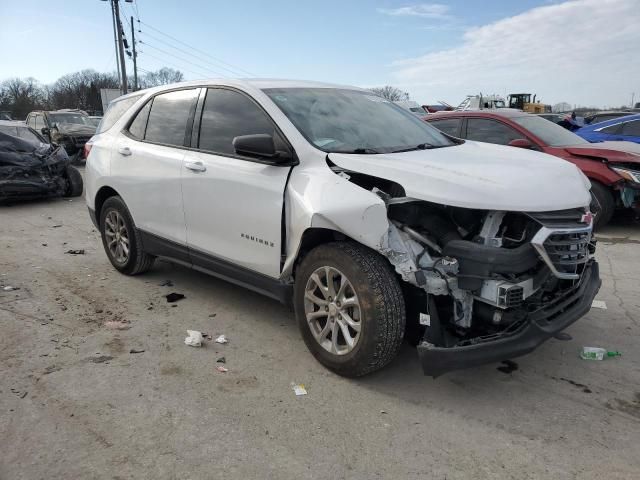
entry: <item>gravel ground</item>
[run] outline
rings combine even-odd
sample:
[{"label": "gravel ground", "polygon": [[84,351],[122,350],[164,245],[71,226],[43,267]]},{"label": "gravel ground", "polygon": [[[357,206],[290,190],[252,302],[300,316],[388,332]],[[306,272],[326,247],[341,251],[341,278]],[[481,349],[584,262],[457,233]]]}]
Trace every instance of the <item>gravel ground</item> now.
[{"label": "gravel ground", "polygon": [[[196,272],[159,261],[150,273],[136,277],[121,276],[110,266],[82,199],[61,199],[0,208],[0,286],[16,286],[18,291],[0,291],[0,479],[331,478],[531,479],[536,478],[640,479],[640,352],[636,346],[640,325],[640,248],[640,225],[620,218],[600,235],[598,254],[604,285],[597,298],[606,302],[607,310],[595,309],[567,330],[572,341],[551,340],[532,354],[516,360],[518,369],[506,374],[492,365],[451,373],[435,380],[422,375],[414,349],[404,346],[400,355],[387,369],[358,380],[343,379],[322,368],[305,349],[290,311],[272,300]],[[583,344],[620,350],[625,355],[603,362],[586,362],[577,357]],[[230,342],[223,346],[208,340],[202,349],[185,346],[186,329],[200,330],[214,336],[225,334]],[[290,383],[305,383],[309,395],[296,397]],[[163,296],[174,291],[187,297],[172,305]],[[217,358],[225,356],[228,373],[216,372]],[[84,255],[65,254],[69,249],[84,249]]]}]

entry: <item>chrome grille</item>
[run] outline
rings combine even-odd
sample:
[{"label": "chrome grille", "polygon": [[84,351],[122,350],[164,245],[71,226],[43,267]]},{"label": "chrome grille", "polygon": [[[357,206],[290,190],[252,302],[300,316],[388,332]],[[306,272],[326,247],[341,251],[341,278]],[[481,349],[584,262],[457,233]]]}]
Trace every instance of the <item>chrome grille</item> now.
[{"label": "chrome grille", "polygon": [[585,227],[566,229],[551,229],[543,226],[534,237],[531,242],[556,277],[563,279],[580,279],[585,263],[589,260],[589,245],[592,233],[591,225]]}]

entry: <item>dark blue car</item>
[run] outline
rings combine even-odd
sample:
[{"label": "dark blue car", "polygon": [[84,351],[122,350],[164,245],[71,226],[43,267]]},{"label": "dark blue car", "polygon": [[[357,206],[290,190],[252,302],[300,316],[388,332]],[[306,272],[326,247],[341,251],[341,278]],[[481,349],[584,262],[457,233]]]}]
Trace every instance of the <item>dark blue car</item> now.
[{"label": "dark blue car", "polygon": [[628,141],[640,143],[640,114],[635,114],[614,119],[585,126],[575,131],[576,134],[592,143],[604,141]]}]

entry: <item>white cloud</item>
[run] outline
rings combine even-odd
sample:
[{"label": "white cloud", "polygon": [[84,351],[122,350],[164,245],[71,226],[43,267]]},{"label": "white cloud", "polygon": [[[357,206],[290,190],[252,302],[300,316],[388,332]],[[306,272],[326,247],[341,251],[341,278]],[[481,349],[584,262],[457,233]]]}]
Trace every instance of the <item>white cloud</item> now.
[{"label": "white cloud", "polygon": [[401,60],[392,64],[392,78],[395,85],[410,92],[418,101],[433,102],[442,99],[451,103],[461,101],[466,94],[510,93],[517,91],[528,91],[538,94],[538,98],[547,103],[567,101],[573,104],[619,106],[630,101],[631,92],[640,93],[640,62],[637,57],[640,43],[640,9],[637,0],[573,0],[558,4],[534,8],[519,15],[467,30],[460,46],[430,53],[420,57]]},{"label": "white cloud", "polygon": [[392,9],[383,8],[379,8],[376,10],[380,13],[393,16],[411,16],[434,19],[447,19],[451,17],[448,15],[449,9],[448,5],[438,4],[430,4],[424,3],[422,4],[411,5]]}]

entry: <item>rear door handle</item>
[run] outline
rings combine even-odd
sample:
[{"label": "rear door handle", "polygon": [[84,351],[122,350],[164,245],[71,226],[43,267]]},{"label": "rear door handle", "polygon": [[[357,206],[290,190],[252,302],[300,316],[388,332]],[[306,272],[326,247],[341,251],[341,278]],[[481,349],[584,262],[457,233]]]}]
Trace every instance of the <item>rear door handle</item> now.
[{"label": "rear door handle", "polygon": [[129,156],[133,153],[132,152],[130,148],[125,146],[126,147],[121,147],[118,149],[118,153],[124,156]]},{"label": "rear door handle", "polygon": [[202,172],[206,171],[206,167],[203,163],[199,161],[194,161],[196,162],[185,162],[185,168],[195,172]]}]

